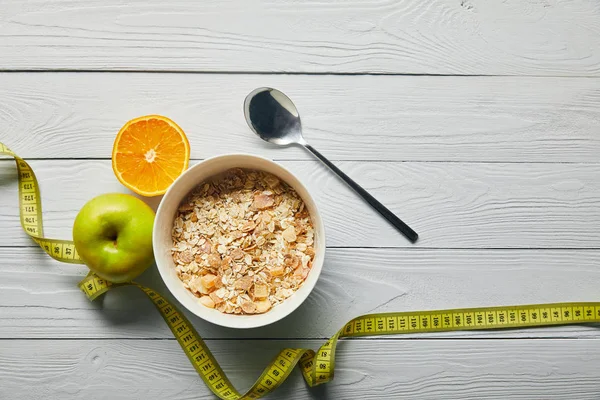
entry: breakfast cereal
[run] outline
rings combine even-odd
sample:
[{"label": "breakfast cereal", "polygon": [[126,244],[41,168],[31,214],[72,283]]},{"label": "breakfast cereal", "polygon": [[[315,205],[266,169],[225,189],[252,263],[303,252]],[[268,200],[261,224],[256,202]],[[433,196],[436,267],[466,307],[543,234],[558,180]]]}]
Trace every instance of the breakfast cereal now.
[{"label": "breakfast cereal", "polygon": [[313,224],[304,203],[295,190],[272,174],[262,171],[237,168],[229,170],[200,184],[179,207],[172,230],[173,247],[172,253],[178,275],[185,287],[198,298],[201,304],[224,313],[237,314],[251,314],[264,313],[290,297],[303,283],[311,269],[315,254]]}]

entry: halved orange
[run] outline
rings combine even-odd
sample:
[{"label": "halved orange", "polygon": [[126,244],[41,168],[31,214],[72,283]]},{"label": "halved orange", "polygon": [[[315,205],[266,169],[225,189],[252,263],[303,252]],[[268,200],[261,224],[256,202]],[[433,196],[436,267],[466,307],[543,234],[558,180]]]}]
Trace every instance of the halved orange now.
[{"label": "halved orange", "polygon": [[112,165],[115,175],[121,183],[136,193],[145,196],[155,196],[164,194],[173,181],[185,171],[189,165],[190,149],[188,140],[182,129],[173,121],[166,117],[158,115],[148,115],[131,120],[122,127],[115,140],[112,155]]}]

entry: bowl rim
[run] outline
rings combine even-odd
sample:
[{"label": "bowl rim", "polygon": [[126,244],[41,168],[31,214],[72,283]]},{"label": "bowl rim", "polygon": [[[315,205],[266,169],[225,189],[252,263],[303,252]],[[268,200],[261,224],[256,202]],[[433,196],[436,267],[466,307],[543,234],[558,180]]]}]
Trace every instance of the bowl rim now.
[{"label": "bowl rim", "polygon": [[[242,329],[247,329],[270,325],[288,316],[302,304],[314,289],[322,271],[326,249],[325,227],[317,204],[309,190],[299,178],[287,168],[277,162],[263,156],[247,153],[227,153],[207,158],[191,166],[171,184],[158,205],[153,228],[152,239],[156,265],[160,276],[170,293],[182,306],[195,315],[204,320],[223,327]],[[241,167],[239,168],[262,170],[275,175],[294,189],[305,203],[312,203],[312,209],[310,215],[319,238],[319,247],[316,252],[313,265],[308,276],[315,276],[310,280],[306,279],[301,286],[292,296],[276,306],[277,308],[286,307],[285,311],[280,312],[268,319],[269,312],[255,315],[262,316],[261,321],[252,322],[253,315],[241,315],[222,313],[208,308],[196,301],[197,307],[189,308],[185,301],[182,301],[172,285],[168,270],[171,266],[162,264],[157,256],[157,246],[164,246],[159,241],[159,231],[157,227],[161,220],[166,218],[164,210],[167,206],[167,202],[176,201],[180,203],[189,192],[182,197],[170,199],[176,187],[187,175],[211,162],[221,159],[240,157],[260,160],[275,167],[288,174],[297,182],[293,184],[277,175],[276,171],[267,171],[260,167],[252,168]],[[293,303],[288,301],[297,296],[301,296],[300,300]],[[197,185],[216,174],[211,174],[195,184]],[[225,168],[221,172],[237,167],[231,166]],[[300,195],[298,188],[305,193]],[[173,222],[170,217],[169,227]],[[179,278],[177,283],[183,285]],[[214,312],[219,313],[216,318]],[[181,286],[186,292],[191,293]],[[201,307],[207,308],[204,311]]]}]

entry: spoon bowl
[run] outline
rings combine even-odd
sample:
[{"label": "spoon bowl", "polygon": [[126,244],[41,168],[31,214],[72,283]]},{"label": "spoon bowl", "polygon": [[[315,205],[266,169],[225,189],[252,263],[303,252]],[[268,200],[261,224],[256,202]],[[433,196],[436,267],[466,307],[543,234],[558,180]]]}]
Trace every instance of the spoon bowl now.
[{"label": "spoon bowl", "polygon": [[302,135],[301,120],[298,112],[293,102],[283,93],[275,89],[263,87],[253,90],[246,98],[244,104],[244,112],[246,120],[252,131],[265,141],[278,145],[302,144],[306,143]]}]

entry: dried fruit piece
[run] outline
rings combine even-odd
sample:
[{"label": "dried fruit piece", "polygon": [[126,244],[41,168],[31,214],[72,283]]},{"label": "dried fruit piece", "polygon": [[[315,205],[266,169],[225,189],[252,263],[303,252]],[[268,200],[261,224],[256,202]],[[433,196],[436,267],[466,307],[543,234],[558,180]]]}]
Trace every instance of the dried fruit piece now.
[{"label": "dried fruit piece", "polygon": [[213,308],[215,307],[215,303],[210,296],[203,296],[199,298],[200,303],[209,308]]},{"label": "dried fruit piece", "polygon": [[242,303],[241,307],[244,312],[248,314],[252,314],[256,312],[257,310],[257,306],[254,302],[250,301],[246,301]]},{"label": "dried fruit piece", "polygon": [[202,276],[200,280],[202,285],[207,288],[209,289],[214,287],[215,286],[215,282],[217,278],[217,276],[212,274],[207,274],[203,276]]},{"label": "dried fruit piece", "polygon": [[252,205],[255,209],[262,210],[273,206],[275,201],[273,195],[269,193],[265,194],[267,192],[263,192],[255,195],[253,204]]},{"label": "dried fruit piece", "polygon": [[218,296],[217,296],[216,292],[211,292],[209,295],[212,300],[213,300],[214,304],[219,304],[224,302],[224,299]]},{"label": "dried fruit piece", "polygon": [[263,300],[260,300],[255,302],[256,310],[255,312],[258,313],[263,313],[269,310],[272,306],[271,302],[267,299]]},{"label": "dried fruit piece", "polygon": [[216,279],[214,283],[214,289],[218,289],[224,286],[223,279],[223,278],[221,275],[217,275]]},{"label": "dried fruit piece", "polygon": [[189,281],[189,283],[188,284],[191,290],[202,294],[208,294],[209,292],[208,288],[207,288],[202,284],[201,277],[195,276]]},{"label": "dried fruit piece", "polygon": [[283,275],[284,271],[284,267],[282,266],[275,266],[271,268],[270,267],[269,271],[272,276],[279,276]]},{"label": "dried fruit piece", "polygon": [[267,297],[269,293],[267,285],[263,284],[255,284],[253,290],[253,294],[254,298],[258,299],[265,298]]},{"label": "dried fruit piece", "polygon": [[243,276],[242,278],[238,279],[235,283],[234,288],[236,289],[240,289],[246,291],[252,286],[253,282],[253,277],[249,276]]}]

